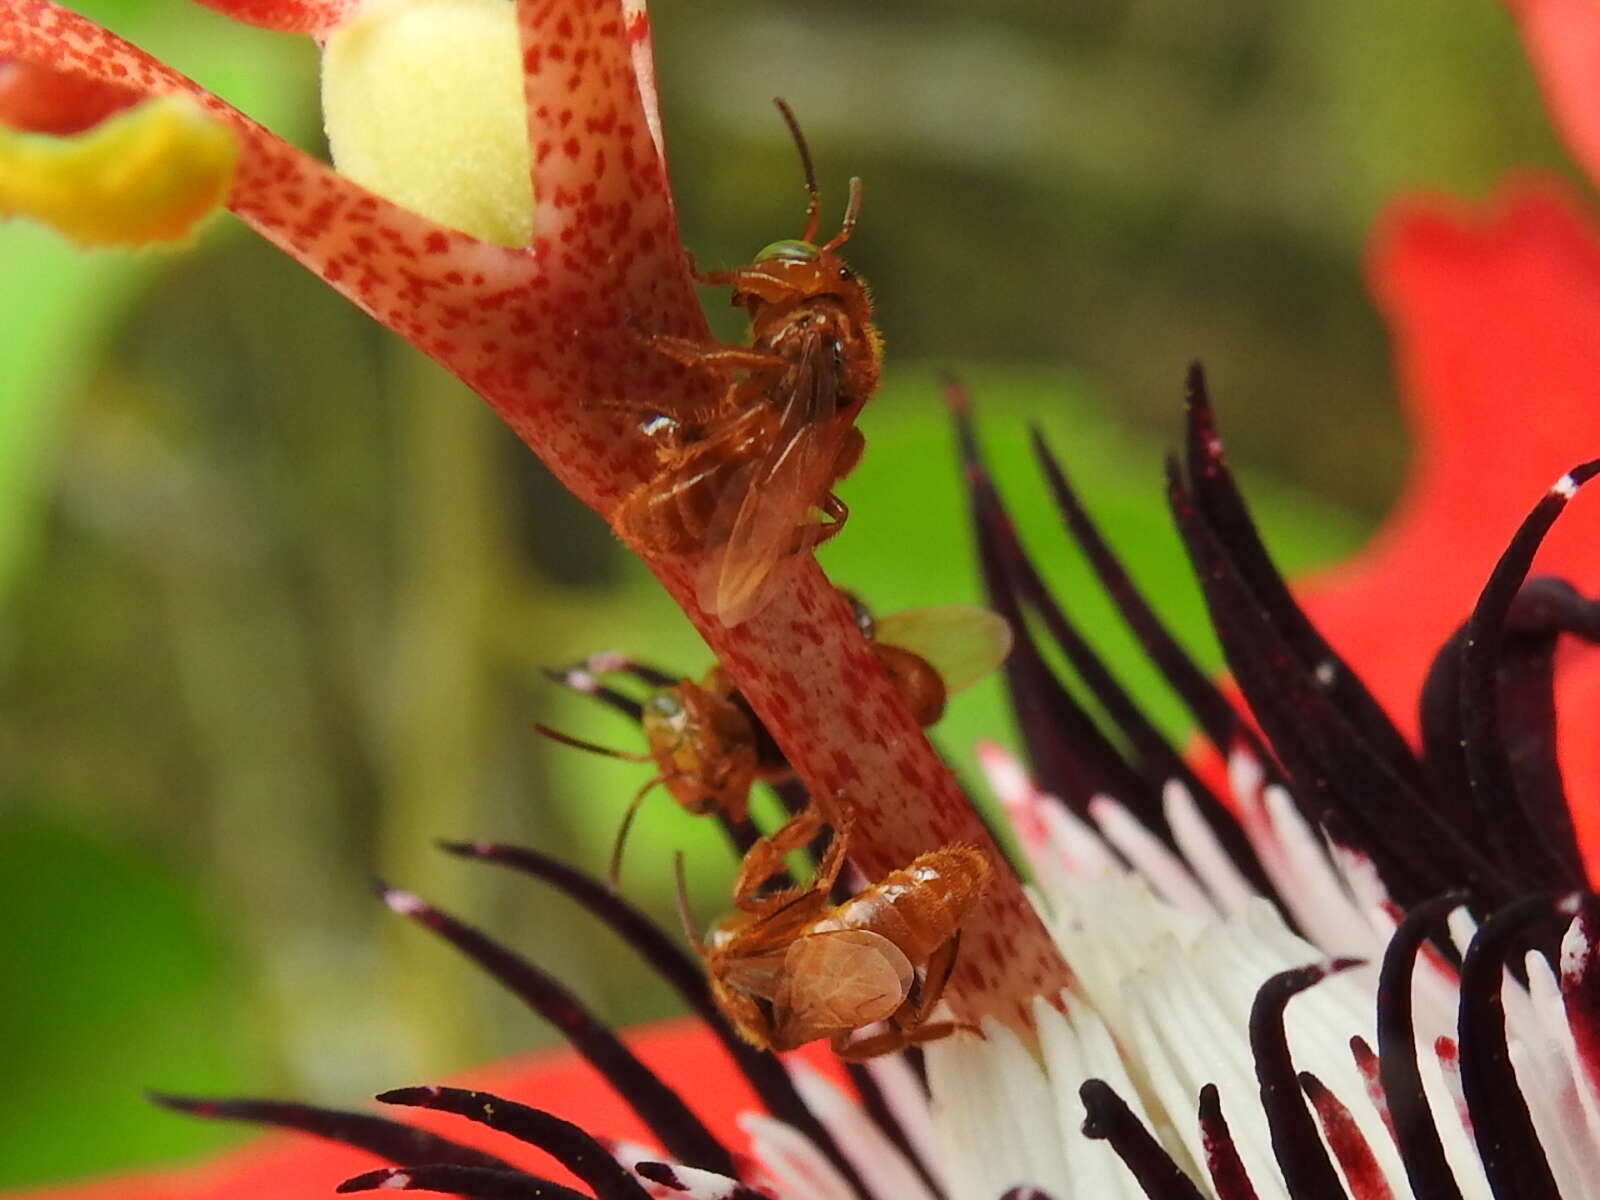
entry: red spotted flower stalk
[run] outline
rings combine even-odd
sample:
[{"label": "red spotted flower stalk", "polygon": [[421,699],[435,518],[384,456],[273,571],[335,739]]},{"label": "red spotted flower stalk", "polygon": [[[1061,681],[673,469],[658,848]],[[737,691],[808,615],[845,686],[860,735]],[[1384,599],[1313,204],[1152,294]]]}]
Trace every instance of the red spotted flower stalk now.
[{"label": "red spotted flower stalk", "polygon": [[[1578,464],[1588,415],[1600,385],[1600,249],[1566,203],[1521,192],[1487,225],[1416,208],[1397,215],[1373,263],[1423,422],[1419,481],[1396,523],[1367,556],[1303,608],[1275,569],[1226,464],[1203,375],[1191,371],[1182,449],[1166,466],[1166,497],[1248,715],[1207,679],[1160,623],[1041,438],[1035,448],[1068,533],[1227,771],[1221,779],[1195,767],[1152,726],[1042,581],[987,474],[967,397],[950,389],[989,600],[1019,634],[1006,670],[1028,763],[988,746],[983,761],[1036,888],[1030,899],[917,729],[850,613],[798,547],[780,589],[736,625],[699,606],[704,563],[639,547],[707,639],[805,787],[790,800],[822,806],[869,884],[945,843],[983,846],[995,878],[962,930],[958,969],[943,997],[956,1031],[921,1048],[839,1068],[777,1059],[743,1039],[694,956],[613,891],[539,851],[467,842],[449,852],[526,874],[579,900],[678,991],[709,1034],[620,1039],[540,967],[410,893],[383,885],[382,901],[452,943],[563,1032],[609,1098],[583,1094],[572,1063],[460,1087],[403,1087],[379,1098],[415,1121],[272,1101],[159,1098],[177,1110],[301,1129],[339,1148],[282,1150],[181,1180],[119,1181],[99,1197],[308,1196],[386,1188],[485,1197],[904,1199],[1580,1197],[1600,1174],[1600,902],[1592,892],[1597,774],[1562,752],[1600,627],[1581,517],[1562,516],[1600,461]],[[216,198],[476,387],[578,495],[607,515],[659,473],[658,423],[715,403],[718,378],[661,347],[707,344],[665,189],[643,11],[602,4],[443,5],[225,5],[244,20],[316,34],[324,46],[336,176],[97,27],[42,0],[0,0],[1,115],[36,132],[0,140],[0,202],[90,242],[144,241],[180,232]],[[407,191],[417,158],[394,154],[365,99],[398,74],[379,51],[419,34],[431,54],[458,35],[492,81],[496,61],[527,103],[483,185]],[[1521,10],[1531,43],[1544,46],[1561,0],[1529,0]],[[1552,419],[1483,433],[1532,390]],[[1034,631],[1079,678],[1076,694],[1055,678]],[[786,1004],[783,985],[751,996],[764,1020]],[[935,984],[924,962],[898,985],[912,995]],[[795,936],[833,934],[830,910]]]}]

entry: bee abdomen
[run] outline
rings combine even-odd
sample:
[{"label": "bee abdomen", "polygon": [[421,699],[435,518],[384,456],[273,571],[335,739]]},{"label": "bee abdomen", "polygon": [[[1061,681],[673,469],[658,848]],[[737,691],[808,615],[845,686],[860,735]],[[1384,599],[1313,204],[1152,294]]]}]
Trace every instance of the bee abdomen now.
[{"label": "bee abdomen", "polygon": [[892,941],[911,958],[919,960],[950,938],[959,928],[988,883],[992,872],[985,854],[974,847],[952,846],[922,854],[906,867],[890,873],[840,909],[836,917],[843,925],[873,930]]}]

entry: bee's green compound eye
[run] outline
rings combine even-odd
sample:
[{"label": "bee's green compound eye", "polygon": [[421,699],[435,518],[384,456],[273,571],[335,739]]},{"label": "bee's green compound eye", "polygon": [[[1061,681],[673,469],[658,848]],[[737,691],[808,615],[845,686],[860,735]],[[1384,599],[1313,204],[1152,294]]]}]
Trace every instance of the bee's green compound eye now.
[{"label": "bee's green compound eye", "polygon": [[775,259],[796,262],[816,262],[821,255],[817,247],[807,242],[792,239],[779,241],[766,246],[757,256],[756,261]]}]

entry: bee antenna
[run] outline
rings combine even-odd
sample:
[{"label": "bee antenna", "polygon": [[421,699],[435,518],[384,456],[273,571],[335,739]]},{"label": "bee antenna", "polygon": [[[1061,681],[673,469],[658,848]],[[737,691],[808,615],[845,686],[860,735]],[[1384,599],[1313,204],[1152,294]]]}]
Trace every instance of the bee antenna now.
[{"label": "bee antenna", "polygon": [[613,893],[617,893],[624,845],[629,831],[642,801],[653,788],[665,781],[666,776],[657,776],[646,783],[633,797],[624,813],[615,838],[607,878],[608,887]]},{"label": "bee antenna", "polygon": [[654,762],[653,758],[647,754],[630,753],[599,745],[564,733],[542,724],[536,723],[533,727],[535,732],[555,742],[588,752],[630,762]]},{"label": "bee antenna", "polygon": [[820,199],[813,162],[808,146],[792,109],[783,98],[774,98],[774,102],[787,126],[801,158],[808,196],[806,226],[801,240],[807,243],[814,243],[820,222]]},{"label": "bee antenna", "polygon": [[846,242],[852,234],[858,219],[863,189],[862,180],[858,177],[851,177],[849,188],[849,195],[840,230],[821,250],[830,251]]},{"label": "bee antenna", "polygon": [[674,867],[677,902],[680,920],[685,933],[693,948],[703,956],[705,951],[701,936],[696,927],[691,913],[685,876],[683,855],[680,850],[674,854]]}]

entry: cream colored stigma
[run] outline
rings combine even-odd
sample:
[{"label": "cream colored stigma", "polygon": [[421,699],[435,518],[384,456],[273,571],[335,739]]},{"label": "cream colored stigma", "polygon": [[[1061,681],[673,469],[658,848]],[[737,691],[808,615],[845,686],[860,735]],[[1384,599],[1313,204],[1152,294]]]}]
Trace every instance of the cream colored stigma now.
[{"label": "cream colored stigma", "polygon": [[533,214],[528,146],[515,12],[510,0],[368,0],[347,23],[326,36],[322,64],[322,96],[326,128],[334,161],[342,174],[413,211],[487,241],[518,247],[531,241]]}]

